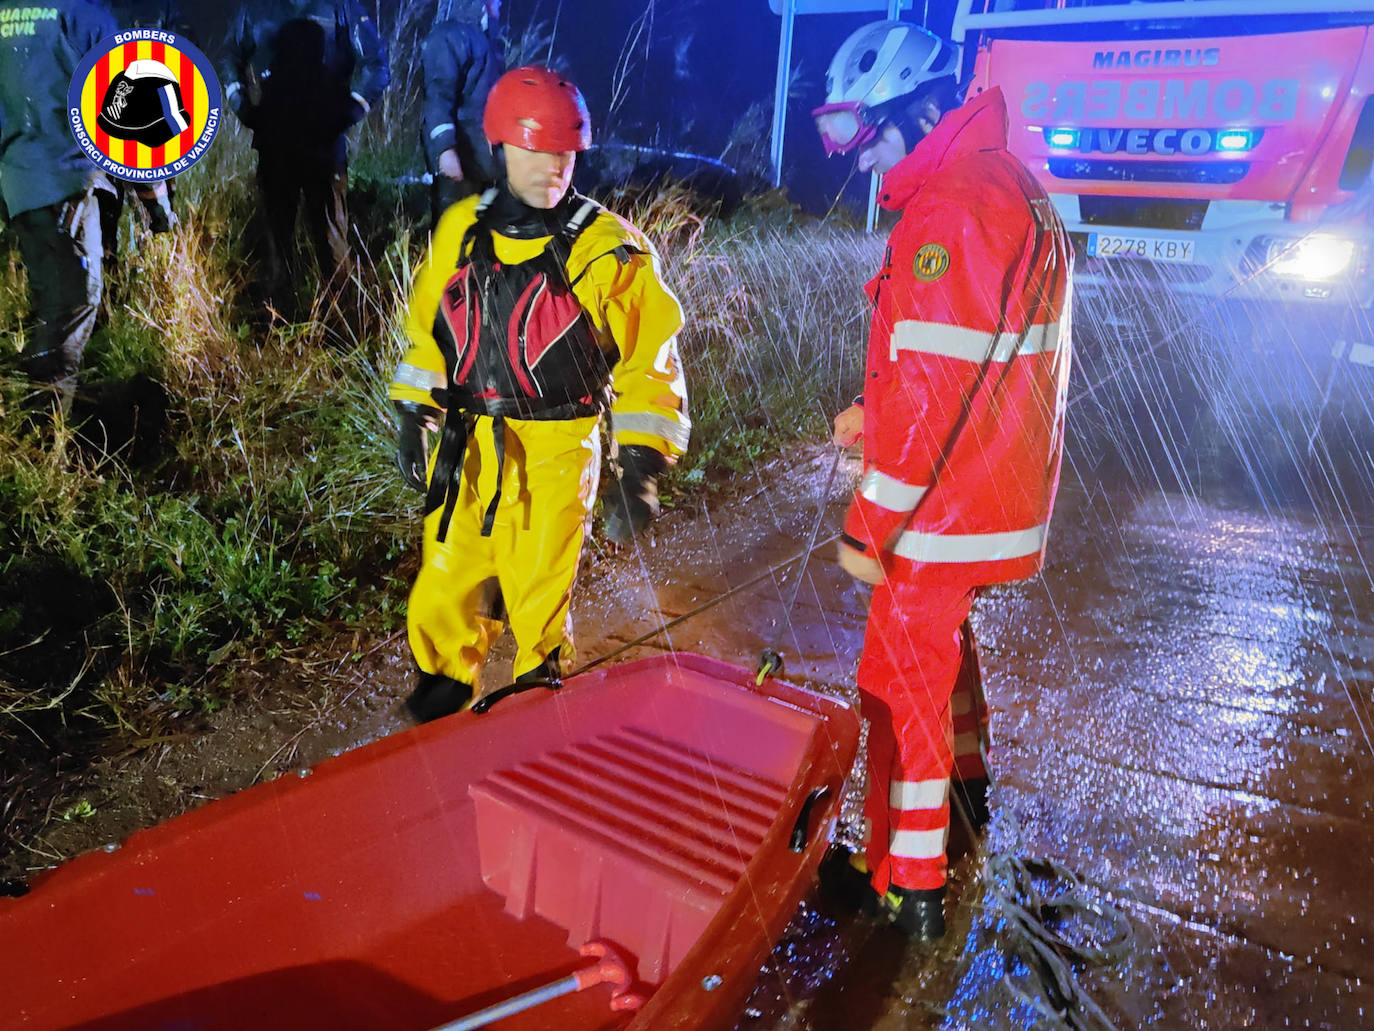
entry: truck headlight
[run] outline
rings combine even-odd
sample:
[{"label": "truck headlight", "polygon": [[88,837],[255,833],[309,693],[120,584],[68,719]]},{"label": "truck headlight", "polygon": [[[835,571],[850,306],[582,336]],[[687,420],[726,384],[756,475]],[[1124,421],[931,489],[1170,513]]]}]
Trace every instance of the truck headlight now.
[{"label": "truck headlight", "polygon": [[1357,250],[1355,242],[1345,237],[1327,233],[1314,233],[1298,239],[1271,239],[1268,243],[1266,262],[1268,271],[1278,275],[1309,280],[1330,280],[1346,272],[1353,266]]}]

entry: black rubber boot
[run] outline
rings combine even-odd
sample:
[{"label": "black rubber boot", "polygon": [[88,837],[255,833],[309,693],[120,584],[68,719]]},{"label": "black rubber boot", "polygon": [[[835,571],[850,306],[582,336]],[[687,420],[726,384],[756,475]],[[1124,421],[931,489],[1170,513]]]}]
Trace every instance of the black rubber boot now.
[{"label": "black rubber boot", "polygon": [[962,808],[974,831],[980,831],[988,824],[990,817],[988,798],[989,780],[985,776],[953,782],[952,787],[955,803]]},{"label": "black rubber boot", "polygon": [[862,853],[852,853],[846,848],[835,846],[828,851],[818,870],[818,879],[823,896],[831,900],[841,909],[871,917],[880,915],[883,911],[881,899],[872,886],[869,875],[864,868],[864,858]]},{"label": "black rubber boot", "polygon": [[890,913],[895,927],[914,942],[933,943],[939,941],[945,935],[945,924],[943,906],[946,889],[942,886],[934,889],[907,889],[892,885],[884,898],[884,904]]},{"label": "black rubber boot", "polygon": [[544,661],[534,668],[516,676],[512,683],[486,693],[472,705],[472,711],[480,715],[485,713],[498,703],[513,695],[540,688],[555,690],[561,689],[562,685],[559,657],[559,648],[554,648]]},{"label": "black rubber boot", "polygon": [[442,675],[423,672],[419,674],[417,686],[405,702],[406,708],[419,722],[424,723],[462,710],[472,699],[474,691],[470,685]]},{"label": "black rubber boot", "polygon": [[534,685],[545,686],[556,690],[562,687],[559,654],[560,648],[554,648],[549,654],[544,661],[534,668],[521,674],[515,678],[513,683],[517,685]]}]

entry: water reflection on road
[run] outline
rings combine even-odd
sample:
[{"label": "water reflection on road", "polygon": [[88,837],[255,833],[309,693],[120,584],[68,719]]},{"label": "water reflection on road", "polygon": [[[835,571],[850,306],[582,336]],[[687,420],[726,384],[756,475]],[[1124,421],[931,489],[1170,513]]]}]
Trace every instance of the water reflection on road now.
[{"label": "water reflection on road", "polygon": [[[994,721],[995,817],[985,841],[972,841],[954,828],[951,931],[939,949],[922,951],[821,893],[800,914],[761,975],[737,1031],[963,1028],[991,1031],[1041,1026],[1046,995],[1021,962],[983,882],[989,855],[1051,858],[1082,877],[1081,899],[1125,914],[1133,946],[1125,961],[1074,968],[1078,982],[1118,1028],[1206,1029],[1374,1027],[1374,835],[1368,818],[1374,808],[1374,423],[1372,382],[1354,379],[1312,405],[1272,403],[1275,384],[1287,385],[1282,365],[1187,355],[1104,380],[1117,355],[1084,351],[1077,383],[1111,382],[1071,410],[1071,433],[1046,570],[1039,579],[988,591],[974,609]],[[621,583],[603,583],[606,615],[580,610],[580,625],[614,627],[614,613],[639,609],[646,625],[682,614],[773,566],[778,573],[678,626],[655,646],[705,652],[745,664],[765,646],[782,647],[792,676],[837,689],[852,685],[866,605],[865,592],[838,571],[826,547],[810,559],[794,610],[784,613],[797,571],[783,561],[806,541],[830,463],[828,447],[794,454],[790,470],[769,469],[765,487],[700,515],[646,549]],[[856,465],[829,498],[824,532],[837,530]],[[633,636],[616,629],[587,646],[596,655]]]},{"label": "water reflection on road", "polygon": [[[908,948],[888,930],[846,912],[822,895],[799,918],[774,956],[737,1028],[1030,1028],[1045,1012],[1018,998],[1005,979],[1034,990],[979,880],[989,853],[1053,858],[1084,878],[1084,895],[1129,916],[1135,941],[1128,961],[1077,971],[1080,984],[1120,1028],[1374,1027],[1374,835],[1367,820],[1374,808],[1374,592],[1368,566],[1374,547],[1368,438],[1343,441],[1302,468],[1280,468],[1288,448],[1265,452],[1259,434],[1246,436],[1251,475],[1233,447],[1169,472],[1157,454],[1099,447],[1089,434],[1067,463],[1047,569],[1040,580],[990,591],[976,614],[993,711],[998,814],[988,837],[954,866],[958,911],[949,941],[934,952]],[[800,639],[854,647],[857,628],[836,614],[849,586],[816,563],[824,636],[801,615]],[[812,657],[807,671],[822,680],[852,675],[852,664]]]}]

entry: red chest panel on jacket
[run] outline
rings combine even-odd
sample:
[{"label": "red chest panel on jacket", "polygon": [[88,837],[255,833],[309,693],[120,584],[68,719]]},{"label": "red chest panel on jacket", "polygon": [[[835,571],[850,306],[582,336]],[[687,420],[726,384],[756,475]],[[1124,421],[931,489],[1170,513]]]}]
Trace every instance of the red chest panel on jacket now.
[{"label": "red chest panel on jacket", "polygon": [[474,412],[495,411],[519,417],[538,417],[540,412],[575,406],[600,407],[616,356],[602,351],[590,319],[571,287],[567,271],[568,254],[577,231],[554,235],[543,251],[527,261],[505,265],[496,259],[491,232],[479,218],[466,237],[458,264],[444,291],[436,318],[435,337],[445,354],[449,371],[449,405]]}]

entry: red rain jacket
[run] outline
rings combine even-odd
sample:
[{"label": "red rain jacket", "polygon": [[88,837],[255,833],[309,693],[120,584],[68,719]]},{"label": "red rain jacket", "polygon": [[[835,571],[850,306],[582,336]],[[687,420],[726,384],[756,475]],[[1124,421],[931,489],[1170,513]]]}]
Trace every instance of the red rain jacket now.
[{"label": "red rain jacket", "polygon": [[1000,88],[992,88],[951,112],[882,181],[881,204],[903,212],[888,241],[884,268],[866,287],[874,306],[865,384],[865,473],[846,518],[845,535],[869,554],[880,554],[889,574],[913,576],[923,568],[974,586],[1025,578],[1040,570],[1060,466],[1070,354],[1069,305],[1070,243],[1045,191],[1007,148],[1007,112]]}]

